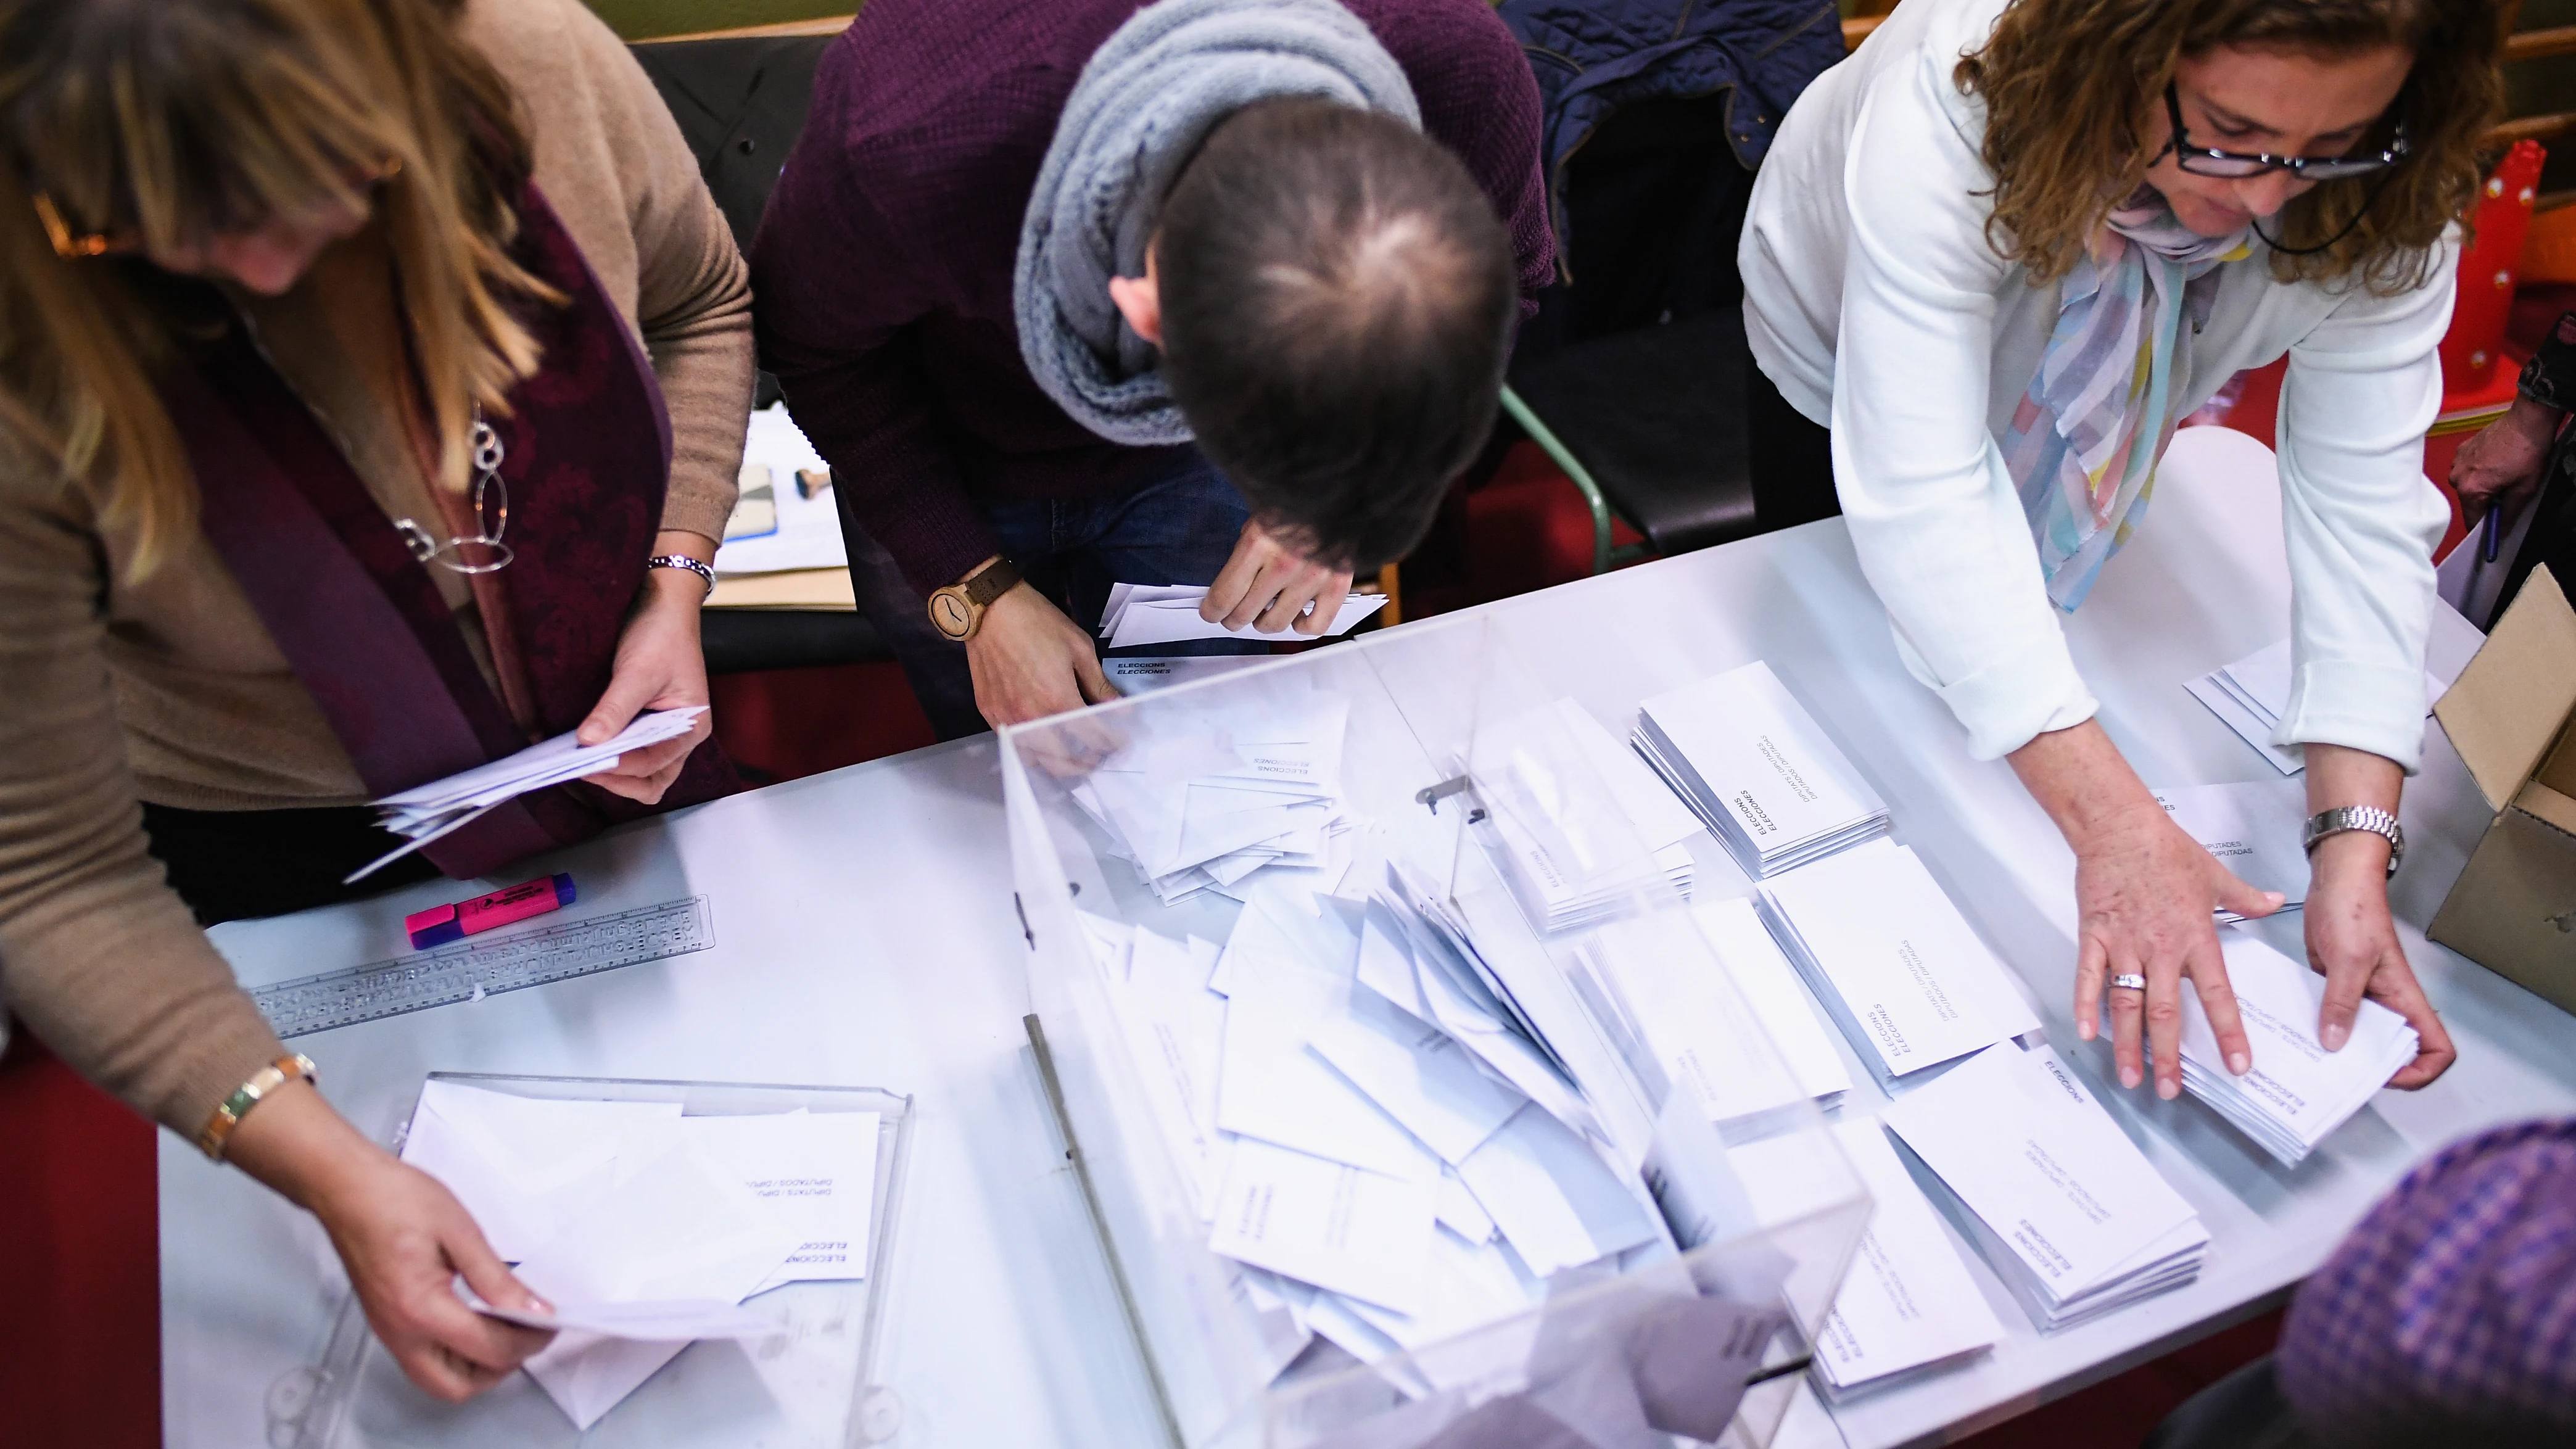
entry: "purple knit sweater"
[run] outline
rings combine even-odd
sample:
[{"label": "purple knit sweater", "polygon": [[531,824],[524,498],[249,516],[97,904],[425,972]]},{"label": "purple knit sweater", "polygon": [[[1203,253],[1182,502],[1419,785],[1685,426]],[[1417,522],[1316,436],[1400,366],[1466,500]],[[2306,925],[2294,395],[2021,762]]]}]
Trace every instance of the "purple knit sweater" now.
[{"label": "purple knit sweater", "polygon": [[[1061,111],[1088,57],[1139,7],[1139,0],[872,0],[820,63],[808,122],[772,196],[751,256],[762,362],[779,376],[796,420],[831,466],[844,502],[922,593],[951,582],[997,551],[973,497],[1070,498],[1108,493],[1149,475],[1174,450],[1125,448],[1088,433],[1039,388],[1022,361],[1013,320],[1013,268],[1024,211]],[[1414,87],[1427,133],[1456,151],[1509,226],[1525,299],[1549,282],[1554,264],[1540,166],[1540,110],[1536,85],[1516,42],[1484,0],[1343,0],[1401,65]]]}]

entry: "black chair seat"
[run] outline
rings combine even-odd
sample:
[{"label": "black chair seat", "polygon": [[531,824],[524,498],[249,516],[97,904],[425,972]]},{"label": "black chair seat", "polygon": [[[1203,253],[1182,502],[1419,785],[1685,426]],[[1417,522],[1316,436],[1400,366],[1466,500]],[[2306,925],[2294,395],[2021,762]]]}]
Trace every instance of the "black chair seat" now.
[{"label": "black chair seat", "polygon": [[1757,531],[1745,433],[1748,350],[1740,308],[1726,306],[1685,318],[1567,344],[1512,368],[1511,386],[1593,477],[1612,509],[1666,556],[1747,537]]},{"label": "black chair seat", "polygon": [[749,610],[711,609],[701,614],[702,645],[710,675],[891,660],[894,656],[865,615],[844,611]]}]

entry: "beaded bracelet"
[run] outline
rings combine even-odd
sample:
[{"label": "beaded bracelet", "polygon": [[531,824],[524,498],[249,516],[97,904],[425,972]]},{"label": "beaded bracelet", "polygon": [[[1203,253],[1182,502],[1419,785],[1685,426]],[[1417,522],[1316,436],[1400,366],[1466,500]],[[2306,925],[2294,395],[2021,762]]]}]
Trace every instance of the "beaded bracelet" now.
[{"label": "beaded bracelet", "polygon": [[311,1059],[299,1053],[283,1057],[263,1068],[231,1093],[214,1111],[196,1139],[196,1145],[212,1160],[221,1162],[229,1138],[243,1117],[267,1095],[282,1086],[290,1077],[299,1076],[309,1084],[316,1081],[318,1069]]}]

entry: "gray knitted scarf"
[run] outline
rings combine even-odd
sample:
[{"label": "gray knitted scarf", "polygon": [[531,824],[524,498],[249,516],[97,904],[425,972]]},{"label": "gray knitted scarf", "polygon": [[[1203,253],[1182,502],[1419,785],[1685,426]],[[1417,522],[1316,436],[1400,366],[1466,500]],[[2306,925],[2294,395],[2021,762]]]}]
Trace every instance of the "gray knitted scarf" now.
[{"label": "gray knitted scarf", "polygon": [[1334,0],[1161,0],[1130,17],[1088,62],[1062,114],[1026,211],[1017,258],[1014,301],[1021,351],[1036,381],[1075,419],[1105,439],[1136,446],[1187,442],[1193,436],[1165,388],[1154,349],[1126,326],[1106,291],[1112,276],[1140,277],[1155,218],[1179,168],[1218,122],[1251,102],[1285,96],[1312,96],[1393,115],[1418,128],[1418,106],[1401,68],[1361,22]]}]

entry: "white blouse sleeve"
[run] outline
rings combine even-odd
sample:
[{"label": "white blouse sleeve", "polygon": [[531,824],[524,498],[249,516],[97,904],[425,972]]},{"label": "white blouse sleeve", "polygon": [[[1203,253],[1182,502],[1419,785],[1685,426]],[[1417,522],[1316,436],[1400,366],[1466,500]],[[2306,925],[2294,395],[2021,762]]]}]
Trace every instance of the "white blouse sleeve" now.
[{"label": "white blouse sleeve", "polygon": [[2353,285],[2330,315],[2292,348],[2281,398],[2277,441],[2286,548],[2293,587],[2293,686],[2277,743],[2332,743],[2386,756],[2412,774],[2419,768],[2424,725],[2423,659],[2436,586],[2431,553],[2449,522],[2449,504],[2423,471],[2424,438],[2438,411],[2443,389],[2436,349],[2449,324],[2456,286],[2456,239],[2448,236],[2431,261],[2435,282],[2390,298]]},{"label": "white blouse sleeve", "polygon": [[2098,706],[2073,665],[2012,479],[1987,425],[1996,300],[2005,287],[2025,285],[1985,239],[1990,199],[1977,194],[1988,174],[1940,91],[1953,85],[1946,69],[1928,61],[1884,74],[1861,101],[1842,182],[1851,223],[1833,389],[1832,450],[1838,492],[1860,563],[1888,613],[1906,666],[1941,696],[1967,731],[1971,755],[1987,760],[2092,717]]}]

